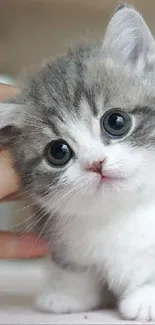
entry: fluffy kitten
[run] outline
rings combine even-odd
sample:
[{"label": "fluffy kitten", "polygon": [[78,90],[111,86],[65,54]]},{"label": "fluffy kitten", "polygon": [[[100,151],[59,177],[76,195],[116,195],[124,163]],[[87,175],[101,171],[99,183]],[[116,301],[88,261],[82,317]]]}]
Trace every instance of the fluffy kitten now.
[{"label": "fluffy kitten", "polygon": [[[42,220],[46,220],[55,264],[50,282],[47,289],[37,300],[37,306],[42,310],[56,313],[67,312],[78,312],[98,308],[103,298],[107,299],[107,291],[112,292],[117,299],[118,309],[124,319],[155,320],[155,42],[141,15],[131,7],[123,6],[114,15],[109,23],[102,45],[82,46],[69,51],[66,55],[46,64],[29,82],[14,101],[0,105],[0,130],[1,148],[9,147],[14,157],[16,170],[20,173],[23,184],[23,189],[42,212]],[[46,224],[43,226],[47,232]]]}]

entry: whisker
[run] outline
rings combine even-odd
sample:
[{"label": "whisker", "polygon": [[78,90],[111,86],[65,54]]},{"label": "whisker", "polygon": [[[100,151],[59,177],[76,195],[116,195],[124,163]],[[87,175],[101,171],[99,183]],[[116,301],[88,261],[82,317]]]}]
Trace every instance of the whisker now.
[{"label": "whisker", "polygon": [[[40,238],[43,234],[46,228],[49,224],[51,220],[52,219],[48,218],[47,219],[44,225],[42,230],[40,232],[37,238],[35,243],[37,243]],[[44,218],[46,216],[46,212],[43,216]]]},{"label": "whisker", "polygon": [[39,203],[44,199],[47,197],[49,197],[47,196],[51,194],[49,193],[46,194],[46,195],[41,198],[40,198],[37,200],[33,202],[32,203],[25,206],[21,208],[17,209],[16,208],[16,212],[24,211],[25,210],[37,204],[38,203]]},{"label": "whisker", "polygon": [[[78,180],[75,185],[71,188],[67,189],[67,191],[62,188],[59,192],[54,188],[54,190],[53,188],[49,194],[49,192],[41,198],[38,200],[22,208],[17,210],[18,211],[24,210],[37,204],[38,203],[41,205],[38,210],[34,213],[28,218],[22,222],[17,225],[16,226],[16,227],[26,223],[27,222],[33,219],[33,217],[37,215],[38,212],[38,217],[35,221],[30,223],[25,231],[22,233],[20,238],[23,238],[26,234],[28,232],[35,226],[49,213],[51,213],[51,214],[47,219],[44,224],[36,240],[36,243],[49,225],[52,218],[53,214],[58,212],[59,210],[60,212],[60,206],[61,204],[63,209],[63,204],[66,199],[73,200],[74,198],[77,194],[77,190],[79,187],[79,185],[83,183],[83,180]],[[43,211],[42,209],[48,207],[48,210],[49,210],[49,203],[51,202],[52,207],[51,211],[47,211]],[[55,225],[51,223],[51,226],[46,233],[47,236],[48,234]],[[59,215],[59,219],[60,221],[63,217],[63,213]],[[57,218],[55,224],[58,223]],[[29,189],[26,191],[30,191]],[[59,193],[59,198],[58,196]]]},{"label": "whisker", "polygon": [[[22,239],[26,234],[30,232],[33,227],[37,225],[40,221],[41,220],[45,217],[46,213],[43,213],[43,216],[42,214],[38,216],[40,217],[38,218],[33,222],[29,225],[28,226],[26,229],[26,231],[23,231],[21,234],[20,239]],[[41,210],[40,212],[42,212]]]},{"label": "whisker", "polygon": [[23,224],[24,224],[33,218],[41,209],[40,207],[38,210],[34,212],[31,216],[27,218],[23,221],[15,225],[10,228],[11,229],[15,228]]},{"label": "whisker", "polygon": [[[24,232],[24,234],[20,234],[23,236],[21,237],[22,239],[24,235],[25,236],[26,233],[30,231],[31,230],[33,226],[37,225],[40,221],[42,219],[46,216],[47,212],[46,211],[44,212],[43,210],[43,215],[40,215],[42,216],[35,221],[33,222],[35,223],[31,223],[31,226],[26,230],[28,231]],[[31,217],[31,218],[35,216],[37,213],[41,211],[42,213],[42,208],[48,204],[48,202],[44,203]],[[50,199],[49,200],[50,202]]]},{"label": "whisker", "polygon": [[[23,225],[34,217],[41,209],[42,208],[47,204],[44,204],[46,203],[42,204],[43,205],[29,217],[27,218],[23,221],[9,228],[12,229],[13,229],[22,225]],[[33,206],[37,204],[37,203],[41,203],[42,200],[50,195],[49,192],[48,194],[36,201],[31,204],[20,209],[17,209],[16,212],[19,211],[24,210],[29,207],[33,205]]]}]

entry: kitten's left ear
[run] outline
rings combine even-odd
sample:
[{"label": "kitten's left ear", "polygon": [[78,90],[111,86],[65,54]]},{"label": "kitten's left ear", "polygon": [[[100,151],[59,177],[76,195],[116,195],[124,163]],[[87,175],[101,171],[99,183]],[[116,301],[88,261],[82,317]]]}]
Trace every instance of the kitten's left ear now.
[{"label": "kitten's left ear", "polygon": [[23,112],[22,105],[9,103],[0,103],[0,149],[4,148],[5,147],[9,147],[10,144],[14,142],[15,142],[15,138],[17,134],[21,133],[22,127],[23,116]]},{"label": "kitten's left ear", "polygon": [[104,54],[116,61],[122,62],[125,64],[130,64],[135,66],[133,67],[146,71],[151,69],[155,63],[155,42],[153,37],[149,29],[141,15],[133,8],[128,6],[121,6],[115,13],[110,21],[106,31],[105,36],[103,43]]}]

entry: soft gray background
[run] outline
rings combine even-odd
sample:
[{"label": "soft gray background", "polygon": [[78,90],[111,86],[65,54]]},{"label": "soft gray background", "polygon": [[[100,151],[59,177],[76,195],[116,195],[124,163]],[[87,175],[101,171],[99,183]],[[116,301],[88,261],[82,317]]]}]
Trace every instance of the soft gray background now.
[{"label": "soft gray background", "polygon": [[[103,37],[105,27],[116,6],[121,3],[121,0],[35,0],[0,0],[0,69],[1,73],[9,73],[18,75],[22,69],[41,60],[50,55],[55,55],[66,50],[70,44],[79,42],[79,38],[84,38],[97,41]],[[155,0],[136,0],[130,2],[134,4],[142,13],[153,31],[155,28]]]},{"label": "soft gray background", "polygon": [[[49,56],[54,56],[63,52],[72,44],[86,40],[94,41],[103,39],[105,27],[109,19],[116,7],[122,1],[112,0],[0,0],[0,74],[9,74],[15,77],[19,77],[24,73],[33,70],[35,64],[40,62]],[[0,210],[0,228],[8,228],[24,219],[30,213],[26,210],[15,212],[19,205],[14,203],[10,205],[6,204],[1,205]],[[152,31],[155,35],[155,0],[136,0],[131,1],[144,16]]]}]

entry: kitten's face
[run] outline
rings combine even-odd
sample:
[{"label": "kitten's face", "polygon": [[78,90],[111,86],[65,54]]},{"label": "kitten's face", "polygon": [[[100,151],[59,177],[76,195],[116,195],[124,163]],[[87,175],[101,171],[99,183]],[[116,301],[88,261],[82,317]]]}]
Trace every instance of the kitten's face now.
[{"label": "kitten's face", "polygon": [[[143,23],[142,19],[137,12],[129,8],[125,8],[115,14],[110,23],[102,48],[80,48],[70,53],[66,57],[59,59],[52,65],[48,64],[40,73],[32,79],[28,89],[23,92],[22,97],[25,107],[22,111],[22,133],[16,135],[16,141],[13,145],[13,152],[17,168],[21,174],[25,188],[31,189],[31,195],[49,210],[57,211],[63,214],[88,214],[92,212],[115,208],[117,203],[126,204],[126,199],[131,203],[155,189],[155,179],[153,175],[155,163],[155,93],[153,72],[154,68],[152,42],[150,46],[151,55],[147,47],[147,54],[144,50],[144,62],[141,51],[138,58],[137,44],[131,44],[131,51],[129,51],[127,39],[120,35],[117,41],[115,24],[117,23],[122,33],[121,25],[125,19],[123,15],[132,15]],[[127,25],[128,30],[132,35],[135,31]],[[136,42],[133,34],[131,42]],[[149,31],[146,26],[145,37]],[[150,33],[147,41],[151,42]],[[136,51],[134,56],[134,46]]]}]

